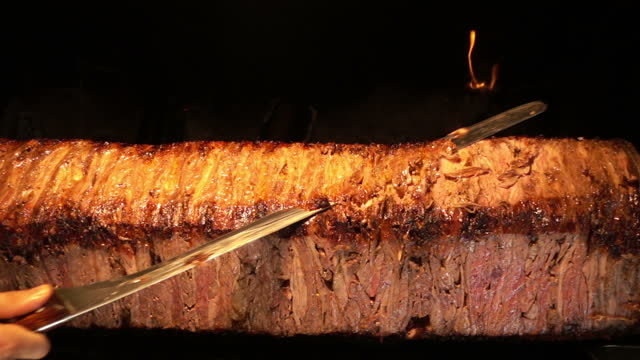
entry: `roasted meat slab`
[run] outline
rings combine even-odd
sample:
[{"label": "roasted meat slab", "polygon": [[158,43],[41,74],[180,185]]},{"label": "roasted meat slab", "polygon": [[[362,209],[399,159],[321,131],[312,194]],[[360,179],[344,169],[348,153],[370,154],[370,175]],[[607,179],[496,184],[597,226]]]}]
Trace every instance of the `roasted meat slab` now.
[{"label": "roasted meat slab", "polygon": [[0,291],[23,288],[46,282],[59,286],[81,285],[136,272],[276,210],[293,206],[311,208],[331,203],[334,208],[305,221],[72,321],[69,326],[167,328],[289,336],[298,334],[397,335],[413,338],[435,336],[538,336],[597,337],[637,330],[640,317],[640,220],[638,152],[624,140],[591,140],[508,137],[485,140],[454,153],[450,141],[391,145],[315,144],[261,142],[189,142],[161,145],[139,145],[72,140],[0,141]]}]

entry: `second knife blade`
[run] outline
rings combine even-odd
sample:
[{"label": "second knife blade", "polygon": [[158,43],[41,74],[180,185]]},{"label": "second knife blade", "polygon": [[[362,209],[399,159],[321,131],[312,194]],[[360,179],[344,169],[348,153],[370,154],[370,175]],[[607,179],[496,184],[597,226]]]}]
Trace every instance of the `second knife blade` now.
[{"label": "second knife blade", "polygon": [[540,101],[533,101],[508,110],[471,126],[458,129],[448,134],[443,139],[451,140],[456,146],[455,150],[459,150],[476,142],[493,135],[500,131],[504,130],[517,124],[540,114],[546,110],[547,105]]}]

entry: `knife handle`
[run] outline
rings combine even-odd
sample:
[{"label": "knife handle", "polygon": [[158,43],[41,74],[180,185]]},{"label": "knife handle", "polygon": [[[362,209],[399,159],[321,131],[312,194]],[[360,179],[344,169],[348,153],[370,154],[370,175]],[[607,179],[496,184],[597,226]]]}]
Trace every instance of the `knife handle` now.
[{"label": "knife handle", "polygon": [[[20,325],[32,331],[38,331],[46,326],[54,323],[67,317],[70,313],[67,309],[58,295],[54,292],[50,299],[41,307],[33,312],[19,318],[11,323]],[[53,328],[56,325],[47,327],[45,331]]]}]

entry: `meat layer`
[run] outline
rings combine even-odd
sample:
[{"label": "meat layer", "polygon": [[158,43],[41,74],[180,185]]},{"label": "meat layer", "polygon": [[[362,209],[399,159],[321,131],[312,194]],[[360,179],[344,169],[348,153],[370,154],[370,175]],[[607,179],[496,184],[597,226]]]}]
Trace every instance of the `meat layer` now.
[{"label": "meat layer", "polygon": [[450,142],[440,141],[426,144],[372,145],[195,142],[157,146],[50,140],[0,141],[0,276],[0,291],[48,282],[62,286],[81,285],[138,271],[275,210],[291,206],[315,207],[329,201],[334,207],[300,225],[289,228],[76,320],[73,325],[161,327],[207,330],[257,332],[281,335],[333,333],[419,336],[442,335],[597,335],[637,328],[640,307],[638,170],[636,150],[624,141],[523,138],[488,139],[454,154]]}]

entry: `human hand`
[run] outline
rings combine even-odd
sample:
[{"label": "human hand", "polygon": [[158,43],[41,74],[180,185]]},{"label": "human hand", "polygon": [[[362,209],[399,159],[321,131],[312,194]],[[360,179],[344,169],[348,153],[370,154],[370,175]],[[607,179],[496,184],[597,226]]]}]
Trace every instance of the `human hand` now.
[{"label": "human hand", "polygon": [[[48,339],[42,334],[31,331],[19,325],[13,324],[0,324],[0,360],[19,359],[40,359],[46,356],[50,349],[50,344]],[[5,292],[0,292],[0,319],[8,319],[29,313],[37,309],[46,303],[53,293],[53,288],[49,285],[42,285],[31,289]]]}]

